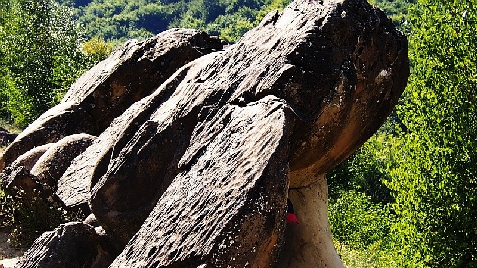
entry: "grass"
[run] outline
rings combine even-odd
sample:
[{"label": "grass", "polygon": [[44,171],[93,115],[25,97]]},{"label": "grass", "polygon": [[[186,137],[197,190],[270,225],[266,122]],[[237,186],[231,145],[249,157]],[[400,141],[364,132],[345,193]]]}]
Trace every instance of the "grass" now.
[{"label": "grass", "polygon": [[352,268],[395,268],[402,267],[397,264],[398,262],[393,254],[382,247],[379,242],[373,244],[364,249],[362,248],[358,250],[353,248],[346,244],[338,241],[334,239],[334,243],[336,250],[339,255],[341,260],[345,267]]}]

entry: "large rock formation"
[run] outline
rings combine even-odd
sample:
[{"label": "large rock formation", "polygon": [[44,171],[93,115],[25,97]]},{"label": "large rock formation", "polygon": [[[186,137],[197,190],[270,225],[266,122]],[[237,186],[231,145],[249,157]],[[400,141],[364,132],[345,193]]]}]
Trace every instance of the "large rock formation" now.
[{"label": "large rock formation", "polygon": [[[319,267],[340,267],[341,263],[333,247],[327,217],[327,191],[325,173],[346,158],[377,130],[390,112],[405,87],[409,70],[406,39],[383,13],[363,0],[333,0],[323,1],[295,0],[282,12],[270,12],[256,29],[250,31],[236,44],[183,65],[173,75],[169,69],[147,70],[124,63],[129,54],[117,52],[86,75],[93,77],[109,64],[118,64],[117,69],[132,68],[131,74],[120,81],[123,86],[133,79],[136,86],[123,88],[131,99],[119,108],[112,102],[97,102],[84,106],[77,103],[93,103],[94,96],[113,96],[117,89],[116,80],[80,78],[62,103],[38,120],[8,148],[3,158],[6,165],[14,161],[16,148],[28,149],[27,142],[47,135],[48,129],[38,127],[45,118],[55,118],[55,110],[69,111],[68,119],[54,119],[62,124],[78,124],[68,120],[85,116],[86,125],[94,125],[95,131],[80,131],[98,136],[88,148],[74,159],[58,181],[57,195],[65,205],[73,207],[89,205],[98,222],[120,253],[109,267]],[[137,53],[175,59],[177,51],[139,44]],[[299,226],[286,226],[285,215],[287,197],[294,202],[301,222]],[[42,255],[34,250],[25,255],[20,267],[28,267]],[[158,86],[156,90],[143,91],[139,85],[147,82]],[[93,95],[92,86],[105,89]],[[110,104],[115,112],[102,114]],[[72,102],[78,109],[64,109]],[[129,51],[130,43],[117,51]],[[165,37],[167,33],[156,37],[157,43]],[[213,40],[201,35],[207,45]],[[40,139],[37,144],[46,143],[50,139]],[[75,125],[76,133],[83,129]],[[87,89],[82,94],[78,87]]]}]

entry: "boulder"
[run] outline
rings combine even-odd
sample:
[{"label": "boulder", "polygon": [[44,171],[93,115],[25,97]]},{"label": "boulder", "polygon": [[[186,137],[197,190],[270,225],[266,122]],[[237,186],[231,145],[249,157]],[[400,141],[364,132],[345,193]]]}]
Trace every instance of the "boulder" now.
[{"label": "boulder", "polygon": [[21,268],[65,268],[63,267],[80,268],[88,267],[95,268],[104,268],[109,266],[115,255],[114,248],[108,240],[104,233],[97,233],[94,227],[80,222],[71,222],[60,226],[54,230],[43,234],[36,240],[29,250],[25,252],[16,267]]},{"label": "boulder", "polygon": [[39,182],[24,166],[10,166],[3,171],[0,175],[0,180],[2,188],[4,191],[14,196],[17,194],[18,190],[24,190],[27,200],[31,199],[35,196],[35,192],[36,192],[44,188],[42,186]]},{"label": "boulder", "polygon": [[73,134],[62,139],[56,143],[49,147],[49,149],[42,155],[31,169],[31,174],[37,177],[41,182],[46,184],[56,190],[58,181],[69,166],[74,158],[84,151],[87,147],[91,145],[95,138],[94,136],[87,134]]},{"label": "boulder", "polygon": [[50,143],[54,143],[64,137],[72,134],[85,132],[88,133],[95,133],[93,124],[89,114],[82,107],[70,102],[55,106],[42,115],[17,136],[17,138],[8,146],[0,157],[0,170],[10,165],[21,155],[37,147]]},{"label": "boulder", "polygon": [[44,153],[54,145],[54,143],[48,143],[33,148],[20,156],[10,165],[15,167],[17,166],[21,166],[25,167],[26,170],[30,171]]},{"label": "boulder", "polygon": [[[89,203],[96,220],[90,220],[105,230],[114,245],[122,251],[109,267],[343,267],[333,247],[327,217],[327,195],[325,174],[359,147],[380,127],[404,90],[409,72],[406,38],[381,11],[362,0],[327,0],[323,1],[295,0],[281,12],[274,11],[267,15],[259,25],[244,35],[239,42],[223,50],[208,54],[186,64],[161,82],[158,87],[117,115],[86,150],[75,158],[59,180],[77,193],[71,206]],[[287,197],[295,203],[300,226],[286,227],[285,220]],[[60,106],[82,98],[81,92],[71,91]],[[164,51],[163,58],[174,58],[176,52]],[[88,112],[92,118],[101,118],[100,113]],[[139,73],[123,62],[130,73]],[[94,107],[108,107],[102,105],[99,101]]]},{"label": "boulder", "polygon": [[75,189],[75,183],[71,183],[67,184],[63,182],[59,184],[59,180],[63,174],[70,165],[72,160],[82,152],[89,146],[90,146],[96,137],[88,134],[73,134],[62,139],[50,147],[38,160],[31,170],[31,174],[35,176],[40,183],[47,185],[54,192],[60,187],[57,197],[58,197],[68,210],[82,211],[84,213],[89,213],[89,206],[85,205],[81,206],[69,206],[68,200],[74,198],[76,194]]},{"label": "boulder", "polygon": [[25,200],[29,200],[41,192],[41,196],[49,197],[54,193],[52,189],[41,183],[35,176],[30,173],[30,171],[35,164],[48,149],[54,145],[51,142],[34,148],[20,156],[9,166],[0,173],[0,180],[2,183],[2,188],[7,192],[13,195],[17,194],[18,190],[23,190],[26,194],[21,198],[28,198]]},{"label": "boulder", "polygon": [[[198,267],[205,264],[209,267],[246,267],[247,263],[252,264],[261,264],[264,268],[275,263],[280,249],[274,245],[280,243],[283,238],[287,182],[287,138],[292,111],[286,108],[286,104],[274,97],[268,97],[244,107],[232,105],[223,107],[214,118],[206,122],[194,132],[191,142],[203,146],[188,149],[180,165],[184,167],[184,171],[177,175],[141,228],[111,267]],[[201,144],[205,138],[210,142]]]},{"label": "boulder", "polygon": [[205,32],[189,29],[171,29],[143,42],[130,41],[117,49],[106,59],[81,76],[71,87],[60,104],[49,110],[24,130],[18,137],[6,150],[0,160],[0,170],[10,164],[19,156],[36,146],[57,141],[66,136],[79,133],[98,135],[110,124],[112,120],[123,112],[133,103],[150,94],[179,68],[188,62],[221,47],[220,40],[209,37]]},{"label": "boulder", "polygon": [[[212,120],[220,109],[227,105],[244,106],[272,95],[286,102],[297,116],[289,138],[291,148],[287,158],[290,164],[290,186],[295,188],[307,186],[317,180],[315,176],[325,173],[344,159],[376,131],[388,115],[404,88],[409,70],[407,59],[407,45],[405,37],[395,29],[391,21],[380,11],[361,1],[295,1],[281,13],[271,12],[258,27],[250,31],[236,44],[224,51],[207,55],[185,66],[148,97],[134,104],[118,118],[98,138],[70,167],[68,173],[93,185],[91,207],[103,227],[124,245],[136,232],[174,178],[191,167],[177,164],[188,147],[203,148],[210,139],[191,142],[189,136],[205,121]],[[197,148],[198,157],[204,152]]]}]

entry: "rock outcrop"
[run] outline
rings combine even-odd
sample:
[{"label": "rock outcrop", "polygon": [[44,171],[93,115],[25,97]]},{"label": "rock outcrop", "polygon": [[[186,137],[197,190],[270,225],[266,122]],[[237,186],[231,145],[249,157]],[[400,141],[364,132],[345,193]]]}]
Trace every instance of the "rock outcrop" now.
[{"label": "rock outcrop", "polygon": [[[327,217],[327,191],[325,174],[365,142],[382,124],[404,89],[409,71],[406,39],[383,13],[363,0],[336,0],[320,1],[296,0],[281,12],[272,12],[255,28],[244,35],[239,42],[223,50],[201,56],[196,60],[179,60],[176,73],[155,66],[140,68],[128,61],[131,42],[116,51],[109,60],[116,70],[129,69],[129,75],[119,79],[87,79],[101,76],[101,70],[108,66],[108,60],[98,65],[74,85],[63,102],[43,116],[8,148],[3,160],[8,165],[15,160],[14,148],[28,149],[26,140],[33,140],[46,117],[65,125],[72,118],[85,116],[85,125],[93,125],[94,131],[76,128],[73,133],[85,132],[98,137],[67,166],[58,182],[57,196],[69,207],[89,206],[97,221],[115,247],[122,251],[109,267],[340,267],[341,263],[333,247]],[[140,55],[159,55],[167,59],[182,58],[175,49],[163,50],[147,41],[134,50]],[[300,226],[286,226],[285,217],[287,197],[296,204]],[[120,105],[110,100],[116,91],[127,92],[128,101]],[[25,264],[45,250],[38,246],[25,255]],[[68,120],[55,119],[55,110],[69,112]],[[211,39],[200,34],[206,48],[217,48]],[[144,91],[139,85],[146,82],[154,87]],[[171,31],[153,39],[169,38]],[[74,134],[64,130],[58,137]],[[37,144],[46,143],[50,139],[38,139]],[[110,105],[115,112],[103,113]],[[173,29],[172,33],[193,31]],[[130,79],[136,86],[126,86]]]}]

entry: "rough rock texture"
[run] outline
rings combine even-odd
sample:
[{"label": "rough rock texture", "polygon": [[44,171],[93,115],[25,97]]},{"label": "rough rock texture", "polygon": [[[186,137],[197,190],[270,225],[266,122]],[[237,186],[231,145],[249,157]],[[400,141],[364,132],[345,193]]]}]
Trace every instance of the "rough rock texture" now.
[{"label": "rough rock texture", "polygon": [[22,189],[25,193],[28,199],[34,196],[34,191],[43,189],[42,185],[39,182],[34,176],[30,174],[29,170],[22,166],[10,166],[4,170],[0,175],[0,180],[2,188],[5,192],[15,195],[17,189]]},{"label": "rough rock texture", "polygon": [[[339,258],[334,251],[326,216],[326,182],[324,174],[343,160],[369,138],[381,125],[404,89],[409,71],[406,39],[378,9],[372,7],[364,0],[335,0],[321,1],[295,0],[282,12],[270,12],[259,26],[249,32],[236,44],[222,51],[206,55],[181,67],[150,94],[134,103],[111,122],[85,151],[76,157],[60,179],[58,195],[62,196],[62,184],[76,193],[74,199],[63,198],[71,207],[89,203],[98,225],[102,227],[116,246],[123,250],[110,267],[275,267],[285,244],[286,252],[281,255],[280,267],[340,267]],[[295,203],[301,227],[285,229],[285,208],[288,195]],[[81,97],[81,93],[73,90],[59,107]],[[100,113],[87,112],[91,118],[99,118]],[[166,51],[164,57],[174,58],[174,52]]]},{"label": "rough rock texture", "polygon": [[60,104],[52,108],[35,121],[24,131],[18,137],[6,150],[0,160],[0,170],[10,164],[20,155],[39,145],[57,141],[66,136],[79,133],[87,133],[93,135],[99,135],[111,122],[114,118],[122,113],[134,102],[148,95],[172,75],[175,71],[188,62],[221,47],[220,41],[212,38],[202,31],[187,29],[171,29],[143,42],[130,41],[113,52],[110,57],[97,65],[78,79],[72,86]]},{"label": "rough rock texture", "polygon": [[[193,135],[191,143],[198,146],[191,146],[179,164],[186,169],[178,175],[162,196],[153,211],[123,252],[110,267],[200,267],[244,267],[248,265],[264,267],[268,267],[276,262],[283,233],[288,179],[287,158],[288,151],[287,140],[291,116],[291,112],[284,103],[274,97],[268,97],[243,107],[232,105],[223,107],[211,120],[199,125]],[[186,209],[177,210],[178,206]]]},{"label": "rough rock texture", "polygon": [[87,267],[96,268],[107,267],[114,258],[115,253],[113,247],[104,234],[96,232],[94,227],[89,225],[77,222],[72,222],[63,225],[50,232],[46,232],[39,237],[25,254],[16,267],[21,268],[63,268],[67,267],[76,268],[74,267],[82,268]]},{"label": "rough rock texture", "polygon": [[70,165],[72,160],[81,153],[89,146],[91,145],[95,138],[94,136],[86,134],[74,134],[66,137],[49,147],[49,149],[39,158],[31,169],[31,174],[37,177],[41,182],[46,184],[55,189],[57,188],[57,183],[65,171]]},{"label": "rough rock texture", "polygon": [[46,151],[54,145],[54,143],[49,143],[35,147],[34,148],[19,156],[11,165],[12,166],[21,166],[25,167],[26,170],[30,171],[36,163]]}]

